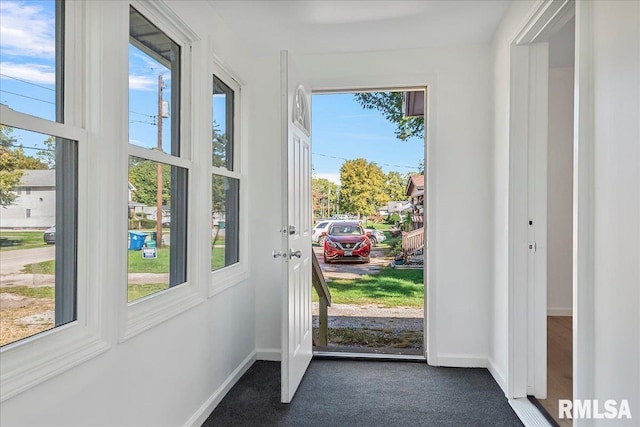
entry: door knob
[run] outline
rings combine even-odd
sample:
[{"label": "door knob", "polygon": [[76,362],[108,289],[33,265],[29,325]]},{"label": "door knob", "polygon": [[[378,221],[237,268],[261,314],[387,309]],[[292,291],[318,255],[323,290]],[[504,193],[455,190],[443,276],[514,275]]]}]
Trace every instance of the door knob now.
[{"label": "door knob", "polygon": [[273,250],[272,254],[273,258],[284,257],[286,256],[286,254],[280,251]]},{"label": "door knob", "polygon": [[292,251],[291,250],[289,256],[292,260],[293,257],[301,258],[302,254],[301,250],[298,250],[294,252]]}]

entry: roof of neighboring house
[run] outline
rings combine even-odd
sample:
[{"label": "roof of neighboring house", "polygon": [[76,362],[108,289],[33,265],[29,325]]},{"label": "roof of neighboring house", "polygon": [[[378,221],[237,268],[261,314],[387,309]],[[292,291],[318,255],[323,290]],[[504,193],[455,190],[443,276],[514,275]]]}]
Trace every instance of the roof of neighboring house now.
[{"label": "roof of neighboring house", "polygon": [[22,187],[55,187],[55,169],[49,169],[47,170],[25,170],[18,185]]},{"label": "roof of neighboring house", "polygon": [[418,174],[414,175],[411,175],[409,178],[406,189],[406,195],[409,196],[415,195],[415,191],[424,190],[424,174]]}]

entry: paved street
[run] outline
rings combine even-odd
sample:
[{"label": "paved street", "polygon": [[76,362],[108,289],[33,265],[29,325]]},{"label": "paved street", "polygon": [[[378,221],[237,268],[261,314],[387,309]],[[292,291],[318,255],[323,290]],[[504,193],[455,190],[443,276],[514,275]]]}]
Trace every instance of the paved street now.
[{"label": "paved street", "polygon": [[14,273],[19,273],[25,265],[55,259],[55,246],[51,245],[46,247],[29,249],[22,249],[0,252],[0,274],[2,276]]}]

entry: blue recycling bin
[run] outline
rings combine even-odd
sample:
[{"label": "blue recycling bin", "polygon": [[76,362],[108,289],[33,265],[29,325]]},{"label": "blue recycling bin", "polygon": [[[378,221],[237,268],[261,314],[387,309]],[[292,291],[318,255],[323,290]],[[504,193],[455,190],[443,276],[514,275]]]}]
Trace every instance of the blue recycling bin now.
[{"label": "blue recycling bin", "polygon": [[129,231],[129,250],[140,250],[144,247],[144,242],[147,236],[147,233],[140,232],[134,231]]}]

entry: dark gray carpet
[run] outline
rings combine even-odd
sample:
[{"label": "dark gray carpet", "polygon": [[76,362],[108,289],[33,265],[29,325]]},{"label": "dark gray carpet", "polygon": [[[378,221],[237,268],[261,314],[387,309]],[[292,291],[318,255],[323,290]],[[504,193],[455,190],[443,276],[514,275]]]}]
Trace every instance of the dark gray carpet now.
[{"label": "dark gray carpet", "polygon": [[432,426],[522,426],[500,389],[486,369],[439,368],[431,367],[423,363],[333,360],[313,360],[291,404],[280,404],[280,364],[276,362],[256,362],[232,389],[202,426]]}]

